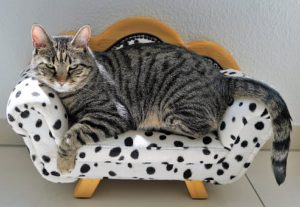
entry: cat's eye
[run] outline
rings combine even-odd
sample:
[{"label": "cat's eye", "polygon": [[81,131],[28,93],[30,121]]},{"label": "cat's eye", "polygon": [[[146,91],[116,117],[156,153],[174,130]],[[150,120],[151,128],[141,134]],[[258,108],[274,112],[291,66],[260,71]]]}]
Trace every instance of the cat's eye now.
[{"label": "cat's eye", "polygon": [[73,64],[75,65],[70,65],[69,68],[69,70],[73,70],[77,68],[78,66],[78,64]]},{"label": "cat's eye", "polygon": [[53,64],[48,64],[50,63],[46,64],[46,67],[50,69],[55,70],[55,68]]}]

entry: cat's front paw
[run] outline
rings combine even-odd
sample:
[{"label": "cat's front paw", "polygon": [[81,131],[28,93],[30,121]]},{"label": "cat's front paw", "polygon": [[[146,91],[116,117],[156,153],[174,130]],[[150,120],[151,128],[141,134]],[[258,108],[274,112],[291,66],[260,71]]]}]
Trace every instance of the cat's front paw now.
[{"label": "cat's front paw", "polygon": [[57,167],[61,174],[67,174],[71,173],[74,168],[75,164],[75,155],[73,156],[62,157],[58,156],[57,165]]},{"label": "cat's front paw", "polygon": [[75,140],[76,140],[76,134],[74,130],[69,130],[65,135],[58,149],[58,153],[57,166],[58,170],[62,173],[60,174],[66,174],[71,173],[75,166],[75,160],[78,147],[78,146]]}]

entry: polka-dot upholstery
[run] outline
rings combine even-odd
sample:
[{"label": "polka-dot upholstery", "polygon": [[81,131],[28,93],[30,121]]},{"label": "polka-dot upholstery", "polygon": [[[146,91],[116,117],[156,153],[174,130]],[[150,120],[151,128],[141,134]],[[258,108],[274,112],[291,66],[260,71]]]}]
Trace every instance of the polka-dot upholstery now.
[{"label": "polka-dot upholstery", "polygon": [[[55,92],[41,84],[36,80],[25,73],[22,80],[18,83],[9,98],[7,109],[7,118],[14,131],[22,136],[35,166],[41,175],[48,180],[54,182],[73,182],[81,177],[90,178],[130,179],[201,180],[217,184],[229,183],[238,179],[245,173],[260,148],[272,135],[270,117],[263,104],[253,100],[247,99],[234,100],[228,108],[220,125],[218,133],[207,134],[202,138],[197,139],[160,132],[129,131],[116,137],[111,137],[104,141],[91,145],[86,145],[80,148],[77,155],[75,169],[69,174],[61,176],[56,166],[57,149],[61,139],[68,128],[68,118],[64,108]],[[244,75],[239,72],[231,70],[220,71],[226,75]]]}]

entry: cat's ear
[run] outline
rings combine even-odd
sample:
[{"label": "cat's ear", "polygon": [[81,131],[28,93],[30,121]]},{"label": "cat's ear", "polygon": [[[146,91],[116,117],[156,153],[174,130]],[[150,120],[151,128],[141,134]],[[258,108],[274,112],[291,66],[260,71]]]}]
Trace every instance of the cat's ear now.
[{"label": "cat's ear", "polygon": [[37,24],[33,24],[32,27],[31,34],[33,46],[38,49],[48,47],[52,45],[52,43],[48,35],[41,25]]},{"label": "cat's ear", "polygon": [[86,26],[81,27],[76,34],[73,39],[71,43],[73,45],[76,47],[83,48],[87,47],[89,41],[91,37],[91,27],[88,25],[84,25]]}]

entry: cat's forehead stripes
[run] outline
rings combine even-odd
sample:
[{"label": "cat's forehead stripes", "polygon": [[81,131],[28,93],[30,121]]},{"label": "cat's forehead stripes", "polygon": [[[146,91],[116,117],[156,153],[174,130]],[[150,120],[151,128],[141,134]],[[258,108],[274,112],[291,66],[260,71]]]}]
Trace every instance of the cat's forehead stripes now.
[{"label": "cat's forehead stripes", "polygon": [[71,59],[67,51],[68,51],[68,48],[70,40],[69,38],[57,38],[55,42],[54,48],[55,48],[56,55],[54,57],[53,62],[57,61],[61,63],[63,62],[67,62],[68,61],[71,65]]}]

